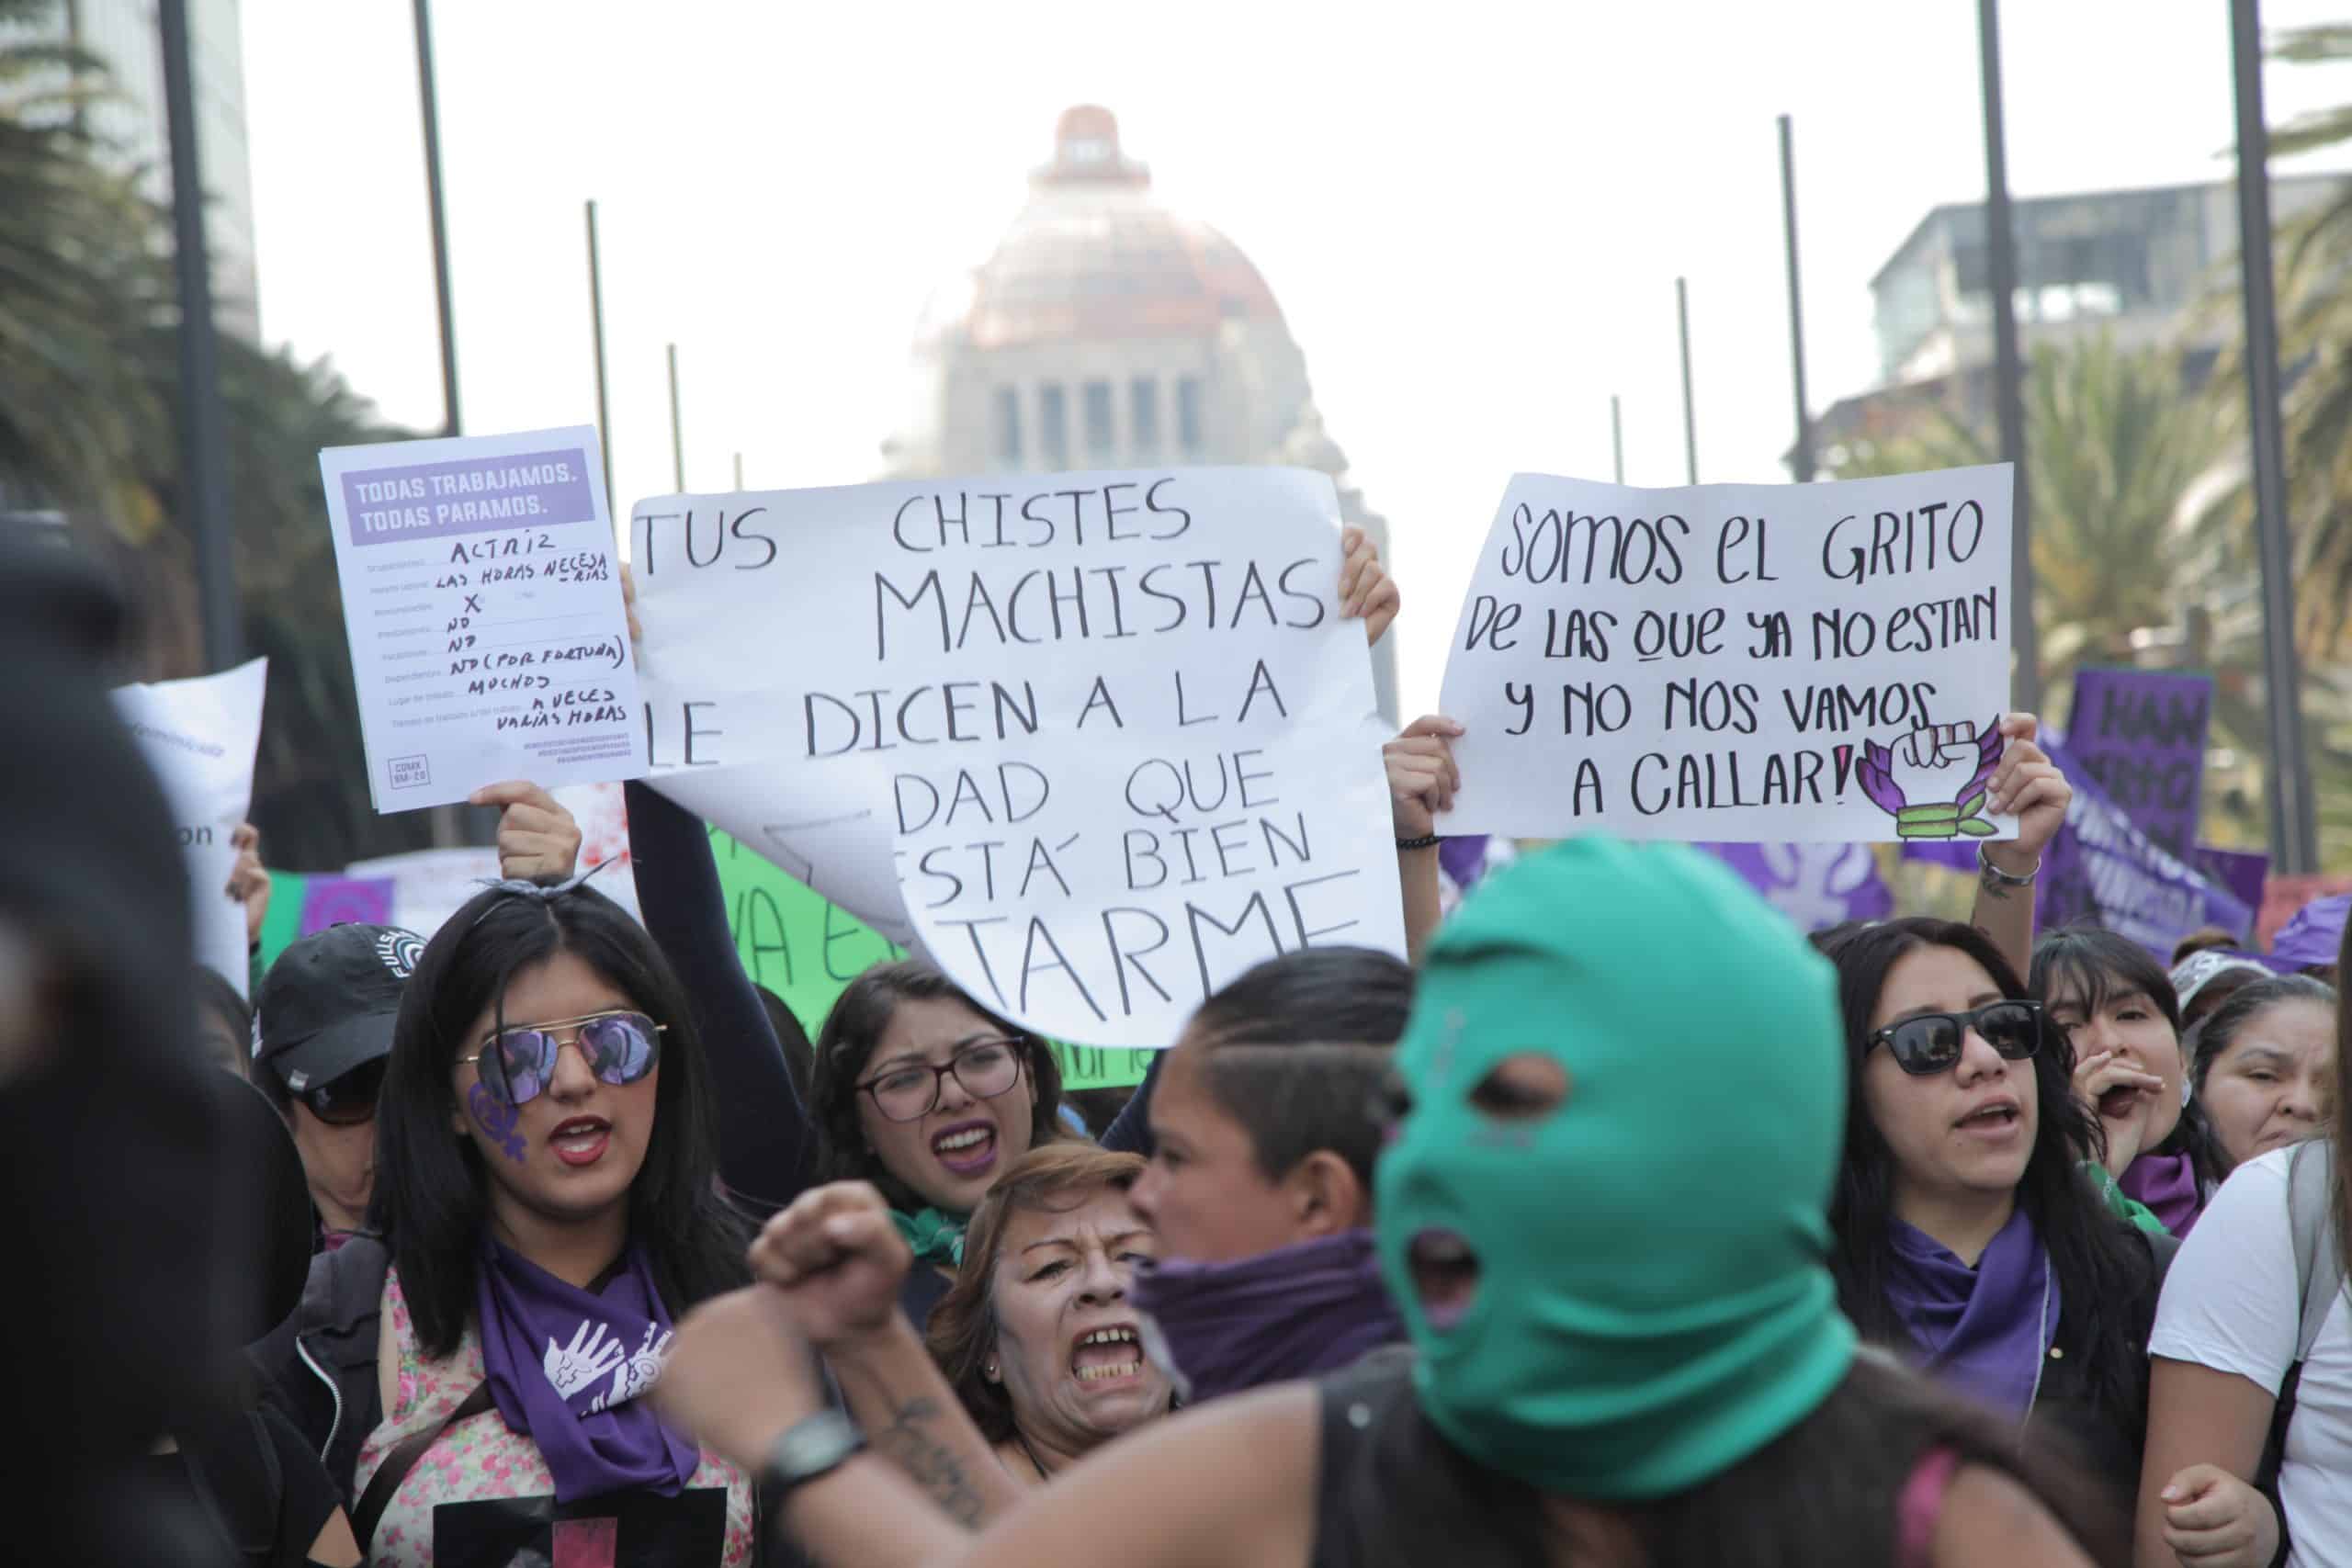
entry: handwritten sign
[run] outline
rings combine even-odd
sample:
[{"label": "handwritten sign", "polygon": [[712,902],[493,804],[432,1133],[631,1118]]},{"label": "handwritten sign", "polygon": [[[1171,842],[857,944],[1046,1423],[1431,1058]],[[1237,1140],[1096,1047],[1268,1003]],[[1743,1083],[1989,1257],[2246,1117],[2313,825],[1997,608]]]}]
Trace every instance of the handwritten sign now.
[{"label": "handwritten sign", "polygon": [[2013,837],[2014,822],[1985,811],[1984,791],[2002,748],[1996,726],[2007,703],[2011,470],[1996,466],[1828,484],[1647,490],[1537,475],[1514,476],[1498,508],[1459,620],[1443,682],[1442,707],[1468,729],[1454,747],[1465,788],[1440,831],[1552,839],[1599,829],[1631,838],[1762,842]]},{"label": "handwritten sign", "polygon": [[594,430],[582,427],[512,434],[331,448],[320,453],[375,807],[382,813],[461,801],[481,784],[526,777],[548,786],[640,776],[645,770],[642,727]]},{"label": "handwritten sign", "polygon": [[1339,508],[1328,477],[1301,470],[1204,468],[901,482],[830,491],[656,498],[634,508],[630,541],[639,585],[650,759],[657,786],[761,849],[799,848],[786,868],[860,917],[892,915],[972,995],[1028,1028],[1093,1046],[1165,1047],[1205,995],[1261,958],[1318,943],[1403,947],[1378,722],[1363,627],[1338,618]]},{"label": "handwritten sign", "polygon": [[231,839],[249,812],[266,679],[266,660],[257,659],[213,676],[125,686],[114,692],[115,705],[163,784],[188,873],[197,964],[215,969],[244,995],[251,978],[244,908],[226,891],[239,852]]},{"label": "handwritten sign", "polygon": [[2069,752],[2133,823],[2175,859],[2189,860],[2196,847],[2213,684],[2209,675],[2143,671],[2086,668],[2076,671],[2066,742]]}]

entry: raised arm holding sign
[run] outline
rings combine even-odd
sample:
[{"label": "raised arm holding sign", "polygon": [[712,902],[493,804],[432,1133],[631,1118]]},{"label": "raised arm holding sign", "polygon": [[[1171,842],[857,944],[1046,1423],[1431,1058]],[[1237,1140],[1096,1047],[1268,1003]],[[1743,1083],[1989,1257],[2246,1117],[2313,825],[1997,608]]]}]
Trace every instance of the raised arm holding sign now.
[{"label": "raised arm holding sign", "polygon": [[1385,784],[1363,629],[1342,620],[1342,607],[1377,612],[1383,589],[1353,571],[1343,607],[1341,536],[1329,479],[1295,469],[1182,469],[878,485],[834,491],[652,499],[635,509],[632,539],[656,786],[786,863],[789,870],[888,934],[898,919],[972,995],[1026,1026],[1089,1044],[1164,1045],[1207,993],[1259,959],[1321,942],[1403,948]]},{"label": "raised arm holding sign", "polygon": [[1507,488],[1461,615],[1443,684],[1443,710],[1465,726],[1454,751],[1479,786],[1440,823],[1443,832],[1560,838],[1600,828],[1629,838],[1798,841],[2010,838],[2015,822],[1992,808],[1987,789],[2002,761],[2009,667],[2010,468],[1995,466],[1806,486],[1708,486],[1657,491],[1536,475],[1517,475]]}]

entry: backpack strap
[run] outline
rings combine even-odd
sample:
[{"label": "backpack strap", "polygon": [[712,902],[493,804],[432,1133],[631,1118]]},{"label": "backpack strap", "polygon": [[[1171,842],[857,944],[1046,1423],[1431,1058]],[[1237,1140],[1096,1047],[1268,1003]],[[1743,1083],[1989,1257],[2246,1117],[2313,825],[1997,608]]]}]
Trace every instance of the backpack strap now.
[{"label": "backpack strap", "polygon": [[374,1532],[398,1487],[434,1443],[452,1427],[492,1407],[492,1393],[486,1382],[479,1385],[443,1419],[403,1438],[388,1452],[360,1498],[350,1521],[364,1560],[368,1551]]},{"label": "backpack strap", "polygon": [[2338,1239],[2332,1235],[2334,1164],[2332,1145],[2323,1138],[2298,1145],[2290,1163],[2289,1204],[2301,1303],[2296,1366],[2307,1360],[2345,1280],[2345,1268]]}]

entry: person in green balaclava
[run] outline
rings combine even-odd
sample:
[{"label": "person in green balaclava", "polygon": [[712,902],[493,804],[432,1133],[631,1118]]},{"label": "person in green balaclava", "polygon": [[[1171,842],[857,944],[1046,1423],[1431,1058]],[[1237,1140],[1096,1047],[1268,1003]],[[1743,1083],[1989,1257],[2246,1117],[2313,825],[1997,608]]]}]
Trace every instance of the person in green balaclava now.
[{"label": "person in green balaclava", "polygon": [[[1421,1358],[1415,1381],[1423,1412],[1464,1451],[1548,1490],[1592,1499],[1650,1498],[1683,1489],[1751,1454],[1811,1413],[1848,1372],[1857,1344],[1826,1269],[1828,1201],[1846,1111],[1845,1056],[1832,968],[1718,861],[1676,847],[1638,848],[1587,838],[1520,863],[1468,900],[1431,946],[1398,1065],[1414,1089],[1413,1111],[1381,1162],[1375,1212],[1384,1266]],[[1476,1284],[1457,1310],[1424,1287],[1446,1281]]]},{"label": "person in green balaclava", "polygon": [[[1948,1397],[1888,1358],[1858,1349],[1827,1272],[1827,1205],[1846,1116],[1845,1045],[1829,968],[1795,931],[1717,862],[1691,851],[1589,838],[1559,845],[1489,878],[1432,942],[1397,1063],[1410,1105],[1376,1168],[1375,1238],[1411,1337],[1322,1381],[1283,1383],[1147,1426],[1025,1498],[977,1539],[958,1534],[882,1460],[862,1455],[794,1501],[794,1535],[814,1556],[1004,1567],[1111,1557],[1129,1568],[1216,1562],[1230,1568],[1506,1568],[1576,1562],[1645,1568],[1783,1568],[1825,1563],[1943,1568],[2128,1562],[2129,1548],[2065,1462],[2022,1454],[2015,1426]],[[672,1411],[750,1462],[823,1408],[825,1391],[793,1342],[794,1296],[849,1288],[853,1269],[749,1291],[684,1323],[662,1384]]]}]

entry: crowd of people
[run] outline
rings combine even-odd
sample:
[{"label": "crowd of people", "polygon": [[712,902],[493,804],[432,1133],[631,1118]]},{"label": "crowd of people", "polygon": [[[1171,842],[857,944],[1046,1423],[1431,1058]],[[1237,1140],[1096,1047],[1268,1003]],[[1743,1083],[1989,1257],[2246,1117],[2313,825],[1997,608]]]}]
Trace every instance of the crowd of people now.
[{"label": "crowd of people", "polygon": [[[59,561],[0,568],[0,641],[29,674],[1,695],[33,765],[12,769],[0,907],[0,1112],[22,1290],[1,1293],[44,1442],[5,1484],[59,1561],[182,1563],[1179,1564],[2124,1564],[2225,1568],[2352,1562],[2352,1199],[2333,1105],[2352,1041],[2334,985],[2344,953],[2284,974],[2228,931],[2197,935],[2165,963],[2111,931],[2033,930],[2033,881],[2071,794],[2028,715],[2008,715],[1991,799],[2017,837],[1984,845],[1972,919],[1898,918],[1802,933],[1711,856],[1593,836],[1548,847],[1495,873],[1442,917],[1434,837],[1462,781],[1442,716],[1409,725],[1386,750],[1411,962],[1348,946],[1284,953],[1211,995],[1114,1114],[1072,1103],[1049,1045],[914,957],[854,978],[809,1039],[738,963],[704,825],[652,788],[626,787],[639,920],[578,872],[579,829],[536,784],[494,785],[502,874],[433,933],[343,924],[297,941],[251,987],[189,974],[185,886],[154,782],[107,715],[100,673],[120,612]],[[1376,640],[1396,614],[1395,583],[1356,535],[1340,595]],[[269,886],[252,841],[231,888],[257,931]]]}]

